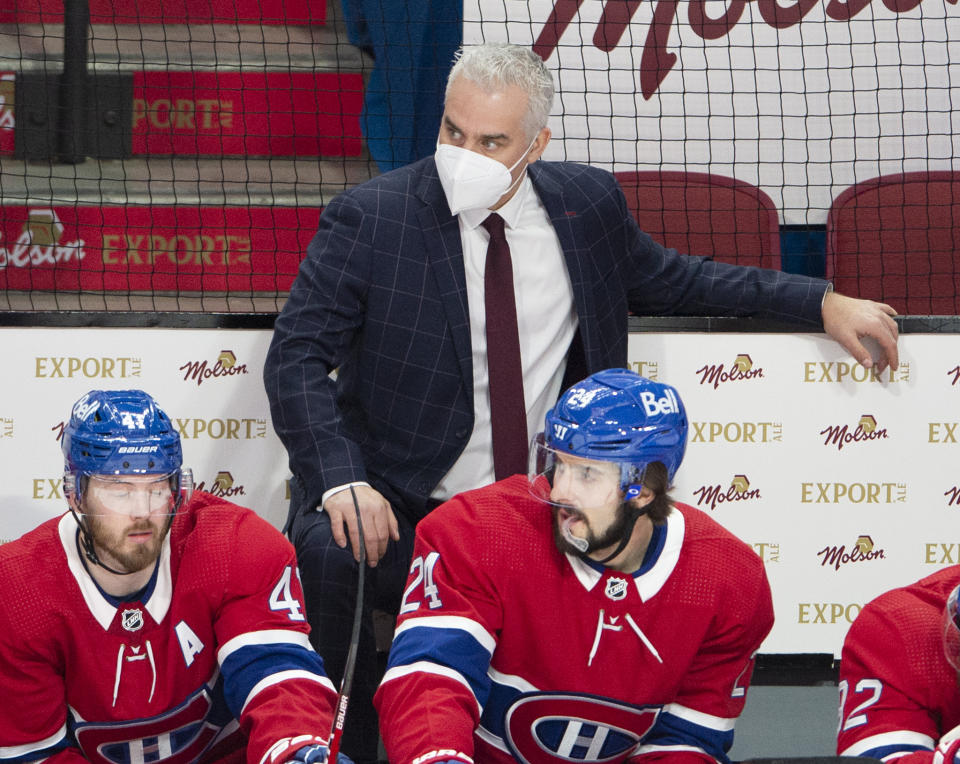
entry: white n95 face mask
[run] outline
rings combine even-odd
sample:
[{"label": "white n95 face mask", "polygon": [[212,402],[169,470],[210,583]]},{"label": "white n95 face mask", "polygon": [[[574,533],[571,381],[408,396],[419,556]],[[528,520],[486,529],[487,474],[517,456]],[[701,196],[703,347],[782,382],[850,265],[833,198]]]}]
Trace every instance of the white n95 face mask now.
[{"label": "white n95 face mask", "polygon": [[490,208],[522,178],[522,174],[511,184],[511,173],[524,159],[536,140],[536,136],[517,161],[509,168],[498,161],[475,152],[449,144],[438,144],[434,155],[439,177],[451,212],[455,216],[465,210]]}]

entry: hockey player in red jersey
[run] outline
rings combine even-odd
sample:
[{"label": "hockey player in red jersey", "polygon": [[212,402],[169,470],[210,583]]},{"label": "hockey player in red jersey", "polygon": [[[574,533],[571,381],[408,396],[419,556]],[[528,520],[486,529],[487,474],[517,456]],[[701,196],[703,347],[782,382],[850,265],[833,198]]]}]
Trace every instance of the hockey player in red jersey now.
[{"label": "hockey player in red jersey", "polygon": [[99,764],[181,763],[223,761],[274,764],[290,761],[323,762],[336,693],[310,643],[293,549],[280,533],[249,510],[192,489],[192,473],[182,468],[180,437],[168,417],[145,392],[92,390],[76,403],[62,437],[68,512],[0,548],[0,685],[5,699],[0,718],[0,762],[95,762]]},{"label": "hockey player in red jersey", "polygon": [[650,762],[667,758],[679,764],[725,762],[750,681],[754,654],[774,622],[770,590],[760,558],[746,545],[700,511],[672,501],[666,491],[684,455],[688,425],[682,402],[674,388],[619,369],[600,372],[567,390],[547,417],[531,476],[516,476],[452,498],[417,525],[415,550],[386,673],[375,697],[388,756],[394,764],[525,762],[531,764]]},{"label": "hockey player in red jersey", "polygon": [[840,721],[837,750],[840,755],[868,757],[905,764],[953,764],[960,761],[960,685],[957,678],[960,667],[960,614],[957,607],[960,566],[951,566],[907,586],[884,593],[866,605],[851,626],[844,643],[840,668]]}]

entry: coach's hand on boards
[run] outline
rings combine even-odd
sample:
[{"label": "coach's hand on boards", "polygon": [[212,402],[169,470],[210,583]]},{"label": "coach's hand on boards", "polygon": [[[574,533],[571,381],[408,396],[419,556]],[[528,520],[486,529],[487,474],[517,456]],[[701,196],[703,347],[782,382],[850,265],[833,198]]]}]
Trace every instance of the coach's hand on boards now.
[{"label": "coach's hand on boards", "polygon": [[874,366],[874,361],[869,350],[861,342],[861,338],[870,337],[878,343],[882,354],[876,362],[876,372],[881,373],[888,367],[895,370],[899,364],[897,343],[898,329],[893,317],[898,313],[887,304],[847,296],[834,292],[830,292],[825,295],[822,306],[822,318],[825,332],[850,353],[863,367],[870,368]]},{"label": "coach's hand on boards", "polygon": [[[389,503],[378,491],[368,486],[355,486],[354,489],[359,507],[364,536],[364,544],[367,564],[374,568],[385,552],[389,539],[399,540],[399,531],[396,517]],[[332,533],[335,541],[341,548],[346,547],[348,539],[356,561],[360,561],[359,540],[356,512],[350,490],[342,490],[329,497],[322,508],[330,515]]]}]

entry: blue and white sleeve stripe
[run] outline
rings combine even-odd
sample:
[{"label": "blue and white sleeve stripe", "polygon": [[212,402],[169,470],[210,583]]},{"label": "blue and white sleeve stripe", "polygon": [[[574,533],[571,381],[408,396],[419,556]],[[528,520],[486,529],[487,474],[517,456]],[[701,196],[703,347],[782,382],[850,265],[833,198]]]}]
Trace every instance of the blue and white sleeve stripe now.
[{"label": "blue and white sleeve stripe", "polygon": [[396,631],[390,653],[387,672],[384,681],[418,672],[435,674],[449,677],[468,687],[481,707],[485,704],[490,688],[490,682],[487,672],[496,641],[493,636],[475,621],[460,616],[429,616],[407,620]]},{"label": "blue and white sleeve stripe", "polygon": [[324,672],[322,659],[313,649],[306,634],[290,630],[265,630],[240,635],[224,644],[218,652],[224,683],[224,693],[231,712],[237,718],[258,693],[269,687],[292,680],[308,680],[322,685],[335,693],[336,689]]},{"label": "blue and white sleeve stripe", "polygon": [[884,760],[901,756],[917,751],[933,751],[936,743],[930,736],[909,730],[898,730],[873,735],[860,740],[841,752],[841,756],[861,756]]},{"label": "blue and white sleeve stripe", "polygon": [[653,728],[645,738],[639,754],[660,752],[664,753],[684,751],[690,751],[704,754],[723,764],[730,764],[727,754],[733,743],[735,719],[710,715],[672,702],[665,706]]},{"label": "blue and white sleeve stripe", "polygon": [[22,762],[35,761],[49,757],[61,750],[70,746],[72,742],[68,739],[66,722],[59,730],[47,738],[30,743],[12,746],[0,746],[0,763],[5,764],[15,764]]}]

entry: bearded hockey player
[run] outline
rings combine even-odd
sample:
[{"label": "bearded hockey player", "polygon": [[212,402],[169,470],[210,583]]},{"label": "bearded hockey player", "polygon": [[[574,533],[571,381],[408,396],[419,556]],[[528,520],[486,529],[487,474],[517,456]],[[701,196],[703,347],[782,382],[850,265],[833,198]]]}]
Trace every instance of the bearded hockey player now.
[{"label": "bearded hockey player", "polygon": [[145,392],[92,390],[75,404],[61,441],[65,462],[64,491],[70,511],[0,548],[0,685],[5,699],[0,718],[0,762],[95,762],[99,764],[179,763],[217,761],[262,763],[324,760],[336,693],[310,643],[293,549],[280,533],[249,510],[192,489],[192,474],[183,468],[180,439],[169,418]]},{"label": "bearded hockey player", "polygon": [[676,389],[623,370],[606,370],[569,389],[547,416],[531,476],[516,476],[453,498],[418,524],[414,556],[386,673],[376,697],[388,758],[397,764],[447,762],[557,764],[630,761],[727,762],[736,720],[743,707],[755,653],[773,623],[772,599],[761,561],[750,548],[697,509],[673,502],[666,492],[684,454],[689,423]]},{"label": "bearded hockey player", "polygon": [[907,586],[884,593],[866,605],[855,620],[845,638],[840,664],[840,721],[837,749],[841,755],[867,757],[904,764],[960,764],[960,612],[957,607],[960,566],[952,565]]}]

